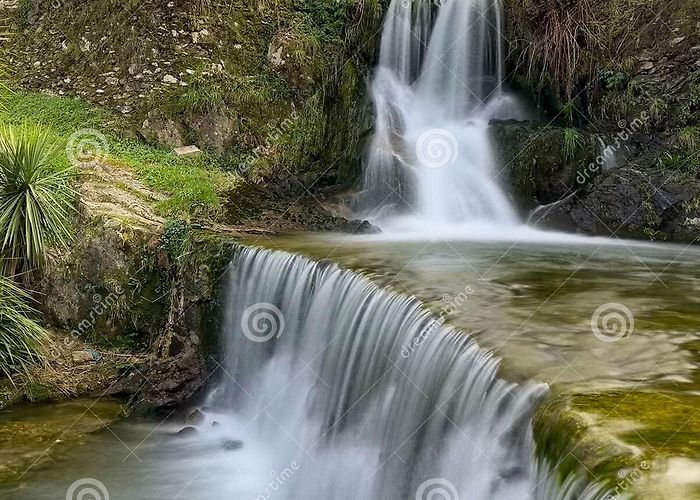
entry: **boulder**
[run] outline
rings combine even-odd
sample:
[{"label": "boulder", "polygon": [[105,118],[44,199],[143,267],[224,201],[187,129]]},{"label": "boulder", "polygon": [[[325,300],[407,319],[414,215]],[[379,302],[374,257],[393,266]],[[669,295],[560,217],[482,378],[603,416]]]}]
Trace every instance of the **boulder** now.
[{"label": "boulder", "polygon": [[158,110],[153,110],[148,113],[146,120],[142,123],[141,134],[148,142],[159,145],[175,148],[184,146],[183,134],[179,125],[169,118],[162,112]]}]

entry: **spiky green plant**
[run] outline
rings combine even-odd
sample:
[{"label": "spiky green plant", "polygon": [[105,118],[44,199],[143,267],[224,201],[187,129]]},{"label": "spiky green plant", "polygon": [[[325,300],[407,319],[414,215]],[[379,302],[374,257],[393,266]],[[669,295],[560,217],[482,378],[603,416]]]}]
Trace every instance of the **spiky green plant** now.
[{"label": "spiky green plant", "polygon": [[580,149],[584,144],[583,135],[574,128],[565,128],[563,131],[563,144],[565,156],[568,161],[572,160]]},{"label": "spiky green plant", "polygon": [[5,274],[14,274],[18,267],[25,271],[43,267],[48,248],[64,246],[71,234],[71,217],[75,192],[72,186],[73,167],[60,166],[57,160],[57,146],[50,138],[49,133],[34,126],[0,127],[0,252],[5,259]]},{"label": "spiky green plant", "polygon": [[31,367],[43,361],[43,352],[49,341],[49,337],[46,331],[29,317],[33,313],[33,309],[28,306],[29,296],[11,280],[0,275],[0,374],[9,377],[17,373],[28,373]]}]

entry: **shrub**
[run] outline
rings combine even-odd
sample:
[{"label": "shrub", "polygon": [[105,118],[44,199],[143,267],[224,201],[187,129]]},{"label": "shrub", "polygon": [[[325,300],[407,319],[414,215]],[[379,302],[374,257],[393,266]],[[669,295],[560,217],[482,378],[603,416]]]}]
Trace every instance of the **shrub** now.
[{"label": "shrub", "polygon": [[47,250],[55,246],[64,246],[71,234],[70,216],[73,210],[72,204],[75,194],[71,184],[74,168],[59,165],[56,154],[56,144],[50,140],[48,133],[32,126],[23,126],[0,128],[0,250],[5,259],[5,275],[14,274],[20,268],[26,271],[41,267],[44,263]]},{"label": "shrub", "polygon": [[14,374],[20,372],[28,373],[29,368],[33,365],[43,361],[43,349],[49,341],[48,333],[28,316],[34,311],[26,304],[30,297],[9,279],[0,275],[0,374],[9,377]]}]

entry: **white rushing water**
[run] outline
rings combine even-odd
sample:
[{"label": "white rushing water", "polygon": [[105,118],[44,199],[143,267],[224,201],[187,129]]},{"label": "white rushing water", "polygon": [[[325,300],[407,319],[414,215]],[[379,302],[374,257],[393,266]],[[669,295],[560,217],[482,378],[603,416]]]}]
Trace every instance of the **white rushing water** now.
[{"label": "white rushing water", "polygon": [[376,113],[375,130],[364,166],[363,186],[358,198],[358,212],[364,217],[386,229],[408,230],[463,225],[485,224],[511,227],[519,224],[516,215],[496,179],[495,164],[487,132],[488,120],[494,118],[517,118],[523,114],[515,99],[502,89],[501,5],[499,0],[392,0],[385,18],[378,65],[372,87]]},{"label": "white rushing water", "polygon": [[[232,263],[225,307],[223,376],[204,404],[207,417],[192,440],[196,442],[220,441],[224,437],[243,441],[242,450],[207,452],[202,498],[238,498],[303,500],[508,499],[566,499],[603,498],[598,488],[573,478],[559,486],[555,475],[535,460],[530,418],[537,403],[548,391],[544,384],[517,385],[498,378],[498,360],[477,346],[470,336],[449,328],[425,311],[416,299],[380,290],[367,279],[326,262],[317,263],[287,253],[242,248]],[[186,491],[188,498],[200,498],[198,488]],[[232,466],[230,478],[223,472]]]}]

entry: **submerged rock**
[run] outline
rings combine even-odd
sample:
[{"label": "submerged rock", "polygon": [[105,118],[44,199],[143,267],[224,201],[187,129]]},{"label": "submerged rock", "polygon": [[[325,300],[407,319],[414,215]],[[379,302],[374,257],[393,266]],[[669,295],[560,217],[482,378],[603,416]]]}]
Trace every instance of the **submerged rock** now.
[{"label": "submerged rock", "polygon": [[378,234],[382,232],[381,229],[376,226],[372,225],[369,221],[365,220],[356,219],[356,220],[347,221],[341,224],[339,228],[342,232],[345,232],[353,234]]},{"label": "submerged rock", "polygon": [[223,449],[229,451],[237,450],[242,448],[244,443],[240,440],[227,440],[223,445]]},{"label": "submerged rock", "polygon": [[205,417],[204,413],[198,408],[194,408],[187,412],[185,418],[185,422],[192,425],[200,425],[204,421]]},{"label": "submerged rock", "polygon": [[188,427],[184,427],[174,434],[178,436],[182,437],[192,435],[197,433],[197,429],[196,428],[191,426],[186,426]]}]

